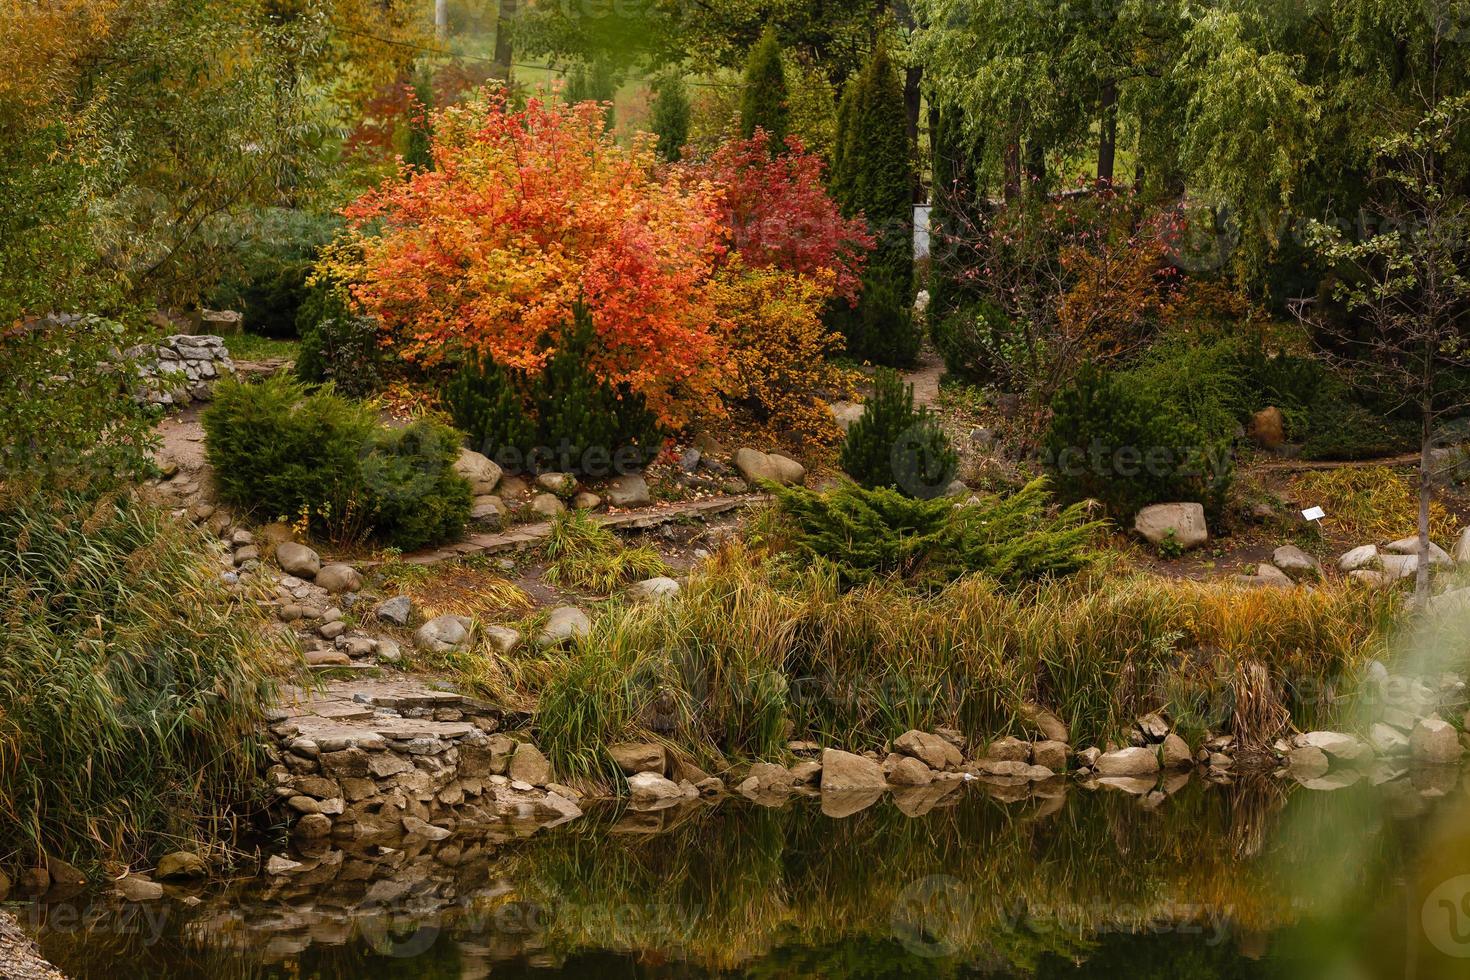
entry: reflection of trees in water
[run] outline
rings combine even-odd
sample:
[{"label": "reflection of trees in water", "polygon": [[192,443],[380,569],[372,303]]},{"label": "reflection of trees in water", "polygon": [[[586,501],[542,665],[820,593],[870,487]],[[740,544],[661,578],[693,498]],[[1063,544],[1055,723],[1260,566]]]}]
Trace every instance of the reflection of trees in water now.
[{"label": "reflection of trees in water", "polygon": [[[501,845],[459,865],[421,855],[282,886],[246,889],[211,900],[153,951],[128,936],[98,932],[85,943],[47,947],[79,977],[105,972],[85,965],[120,961],[151,965],[142,975],[247,978],[282,975],[364,977],[473,975],[490,963],[496,976],[529,963],[564,964],[568,976],[615,964],[679,962],[684,973],[737,969],[754,976],[787,976],[821,962],[827,976],[969,975],[978,969],[1047,975],[1073,963],[1090,963],[1083,975],[1107,976],[1105,964],[1177,964],[1184,975],[1233,976],[1239,965],[1238,934],[1249,952],[1260,953],[1259,936],[1292,926],[1304,912],[1343,901],[1321,890],[1344,834],[1357,834],[1355,889],[1375,900],[1396,864],[1393,824],[1382,819],[1382,791],[1366,782],[1335,793],[1289,792],[1281,781],[1262,777],[1224,786],[1186,785],[1156,807],[1118,791],[1069,789],[1065,807],[1043,797],[1004,804],[976,786],[915,819],[885,801],[842,821],[823,818],[810,800],[772,810],[735,800],[646,815],[607,805],[556,831]],[[251,963],[281,963],[273,973]],[[210,941],[229,949],[211,954]]]}]

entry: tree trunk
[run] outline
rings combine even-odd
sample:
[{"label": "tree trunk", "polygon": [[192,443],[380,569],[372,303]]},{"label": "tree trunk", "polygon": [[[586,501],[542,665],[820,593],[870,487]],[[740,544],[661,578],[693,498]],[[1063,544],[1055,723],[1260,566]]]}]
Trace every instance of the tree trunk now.
[{"label": "tree trunk", "polygon": [[1100,135],[1097,166],[1097,182],[1100,187],[1110,186],[1114,180],[1118,121],[1117,116],[1117,89],[1115,81],[1108,81],[1104,86],[1102,94],[1102,111],[1100,123]]},{"label": "tree trunk", "polygon": [[1422,410],[1419,493],[1418,524],[1418,559],[1415,582],[1415,603],[1421,605],[1429,598],[1430,580],[1429,527],[1433,480],[1431,450],[1431,426],[1432,410],[1426,405]]},{"label": "tree trunk", "polygon": [[512,28],[518,7],[518,0],[500,0],[497,20],[493,64],[494,77],[509,83],[512,72]]},{"label": "tree trunk", "polygon": [[441,41],[446,38],[448,31],[448,0],[435,0],[435,37]]},{"label": "tree trunk", "polygon": [[[905,68],[904,97],[910,147],[913,158],[918,159],[919,124],[921,108],[921,86],[923,71],[921,66]],[[920,170],[915,167],[911,198],[913,203],[922,204],[924,200]]]}]

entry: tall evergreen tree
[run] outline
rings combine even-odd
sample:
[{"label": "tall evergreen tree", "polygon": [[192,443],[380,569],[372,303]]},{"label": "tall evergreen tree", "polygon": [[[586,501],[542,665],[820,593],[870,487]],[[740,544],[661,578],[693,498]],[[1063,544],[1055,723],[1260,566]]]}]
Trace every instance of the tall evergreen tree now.
[{"label": "tall evergreen tree", "polygon": [[858,76],[847,83],[839,116],[841,126],[831,188],[846,216],[864,215],[877,242],[864,276],[863,295],[856,310],[840,305],[834,312],[835,324],[846,337],[849,354],[877,363],[897,365],[912,363],[920,342],[913,318],[913,209],[911,193],[915,175],[909,145],[903,84],[885,48],[879,48]]},{"label": "tall evergreen tree", "polygon": [[773,153],[782,151],[789,129],[788,91],[782,62],[780,44],[774,32],[768,28],[751,51],[744,76],[740,108],[740,125],[743,138],[750,139],[758,127],[770,136]]},{"label": "tall evergreen tree", "polygon": [[965,272],[975,270],[980,260],[974,247],[983,216],[984,189],[981,185],[980,166],[982,146],[967,130],[962,110],[951,104],[931,111],[932,179],[930,221],[930,295],[929,315],[931,323],[977,295],[978,289]]},{"label": "tall evergreen tree", "polygon": [[681,158],[682,150],[688,139],[691,117],[691,108],[686,85],[681,75],[672,72],[657,84],[652,110],[651,127],[657,138],[657,154],[666,161],[675,162]]}]

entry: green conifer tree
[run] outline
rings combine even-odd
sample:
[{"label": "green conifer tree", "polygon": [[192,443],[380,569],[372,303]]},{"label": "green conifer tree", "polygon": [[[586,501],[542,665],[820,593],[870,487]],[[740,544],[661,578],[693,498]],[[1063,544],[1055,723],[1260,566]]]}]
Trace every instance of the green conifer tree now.
[{"label": "green conifer tree", "polygon": [[742,138],[750,139],[758,128],[764,130],[769,137],[773,153],[781,152],[789,130],[788,92],[779,43],[773,30],[767,29],[750,53],[744,77],[740,108],[740,123]]},{"label": "green conifer tree", "polygon": [[683,147],[687,143],[691,118],[691,108],[687,88],[681,75],[671,74],[657,83],[652,110],[651,127],[657,138],[657,152],[660,158],[668,162],[676,162],[681,158]]}]

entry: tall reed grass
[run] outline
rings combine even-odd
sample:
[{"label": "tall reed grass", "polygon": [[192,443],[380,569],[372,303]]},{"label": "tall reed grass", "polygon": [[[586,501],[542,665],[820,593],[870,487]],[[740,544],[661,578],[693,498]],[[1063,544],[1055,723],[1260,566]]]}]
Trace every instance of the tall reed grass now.
[{"label": "tall reed grass", "polygon": [[43,854],[130,863],[182,842],[203,840],[230,819],[231,807],[251,800],[258,773],[255,737],[274,675],[285,661],[284,640],[274,640],[252,596],[228,592],[204,534],[129,496],[90,499],[70,496],[8,504],[0,513],[0,836],[0,864]]},{"label": "tall reed grass", "polygon": [[626,738],[656,736],[709,758],[778,758],[789,737],[808,737],[857,749],[876,748],[909,728],[956,727],[977,743],[1014,730],[1023,704],[1039,701],[1068,721],[1077,744],[1097,744],[1122,734],[1142,712],[1165,707],[1186,731],[1232,731],[1256,743],[1276,733],[1259,729],[1272,718],[1319,725],[1336,716],[1366,660],[1383,652],[1397,602],[1390,594],[1354,588],[1259,590],[1150,577],[1097,575],[1006,591],[982,576],[962,579],[934,595],[911,591],[889,580],[846,591],[833,571],[819,563],[797,571],[761,560],[736,543],[715,556],[670,602],[640,605],[608,604],[585,641],[568,652],[517,665],[518,680],[535,692],[538,734],[558,765],[577,775],[608,767],[605,745]]}]

